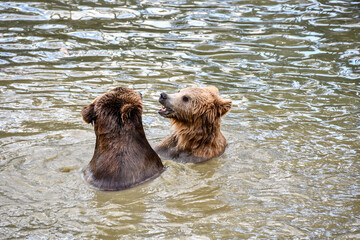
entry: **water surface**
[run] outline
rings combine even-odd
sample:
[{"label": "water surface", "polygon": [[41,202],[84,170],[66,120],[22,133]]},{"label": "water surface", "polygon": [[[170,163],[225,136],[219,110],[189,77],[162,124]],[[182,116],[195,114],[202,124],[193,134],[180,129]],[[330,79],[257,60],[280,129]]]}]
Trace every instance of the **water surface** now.
[{"label": "water surface", "polygon": [[[113,0],[55,1],[15,1],[0,2],[0,239],[277,239],[360,239],[360,169],[359,165],[360,135],[360,28],[359,3],[351,0],[329,1],[316,0],[190,1]],[[126,86],[142,92],[144,101],[144,126],[149,142],[154,146],[170,133],[170,122],[157,114],[159,94],[164,91],[171,93],[192,85],[217,87],[222,97],[233,99],[233,108],[222,120],[222,131],[230,143],[224,155],[199,165],[179,163],[163,158],[167,169],[159,178],[135,188],[119,192],[100,192],[89,187],[81,178],[81,170],[91,159],[95,142],[93,128],[83,122],[79,111],[96,97],[114,86]]]}]

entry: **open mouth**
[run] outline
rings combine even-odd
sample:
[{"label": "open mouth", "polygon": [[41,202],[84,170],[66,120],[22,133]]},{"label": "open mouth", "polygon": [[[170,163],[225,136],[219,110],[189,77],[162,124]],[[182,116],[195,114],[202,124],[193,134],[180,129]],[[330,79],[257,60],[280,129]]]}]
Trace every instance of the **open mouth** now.
[{"label": "open mouth", "polygon": [[165,106],[161,106],[163,107],[158,111],[159,114],[164,116],[167,115],[168,115],[174,112],[171,108],[166,108]]}]

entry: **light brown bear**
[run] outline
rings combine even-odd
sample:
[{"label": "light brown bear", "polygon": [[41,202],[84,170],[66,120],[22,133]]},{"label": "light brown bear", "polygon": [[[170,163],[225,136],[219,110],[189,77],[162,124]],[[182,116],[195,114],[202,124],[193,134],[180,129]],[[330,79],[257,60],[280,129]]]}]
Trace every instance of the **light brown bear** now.
[{"label": "light brown bear", "polygon": [[191,87],[180,90],[178,93],[172,94],[161,93],[159,101],[164,107],[158,112],[162,116],[171,119],[171,123],[174,127],[172,134],[163,140],[159,145],[155,147],[155,151],[161,156],[185,162],[199,163],[221,155],[225,150],[227,144],[225,138],[220,130],[221,117],[225,115],[230,109],[233,101],[220,98],[216,87]]},{"label": "light brown bear", "polygon": [[84,122],[93,124],[96,137],[96,143],[93,157],[89,164],[84,171],[84,177],[86,181],[98,189],[110,191],[126,189],[144,182],[159,176],[164,169],[163,165],[159,157],[151,147],[147,140],[143,129],[142,120],[142,112],[143,108],[140,94],[128,88],[117,87],[98,97],[89,105],[83,108],[81,112]]}]

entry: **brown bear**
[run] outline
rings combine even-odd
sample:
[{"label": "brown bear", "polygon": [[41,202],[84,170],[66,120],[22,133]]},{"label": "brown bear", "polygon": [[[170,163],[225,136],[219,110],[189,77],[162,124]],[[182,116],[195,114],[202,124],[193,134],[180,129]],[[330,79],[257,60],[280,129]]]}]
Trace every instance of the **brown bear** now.
[{"label": "brown bear", "polygon": [[172,94],[160,93],[159,102],[164,106],[158,111],[161,116],[171,119],[171,123],[174,127],[172,134],[163,140],[159,145],[155,147],[155,151],[161,156],[185,162],[199,163],[221,155],[224,151],[226,146],[226,140],[220,130],[221,117],[225,115],[230,109],[233,101],[220,98],[216,87],[191,87],[180,90],[178,93]]},{"label": "brown bear", "polygon": [[93,124],[96,137],[96,143],[93,157],[89,164],[84,171],[84,177],[86,181],[98,189],[108,191],[123,190],[139,184],[154,178],[160,175],[164,169],[161,159],[151,147],[146,138],[142,123],[142,112],[143,108],[141,96],[140,94],[130,89],[121,87],[117,87],[98,97],[89,105],[83,108],[81,112],[84,122]]}]

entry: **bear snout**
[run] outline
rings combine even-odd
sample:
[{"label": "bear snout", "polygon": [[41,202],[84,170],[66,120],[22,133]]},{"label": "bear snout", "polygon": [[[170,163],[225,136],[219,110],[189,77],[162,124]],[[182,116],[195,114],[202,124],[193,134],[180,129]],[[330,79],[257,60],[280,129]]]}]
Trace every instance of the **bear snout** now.
[{"label": "bear snout", "polygon": [[167,99],[167,94],[163,92],[163,93],[160,94],[160,98]]},{"label": "bear snout", "polygon": [[166,93],[161,93],[160,95],[159,102],[162,103],[163,103],[167,100],[168,96]]}]

